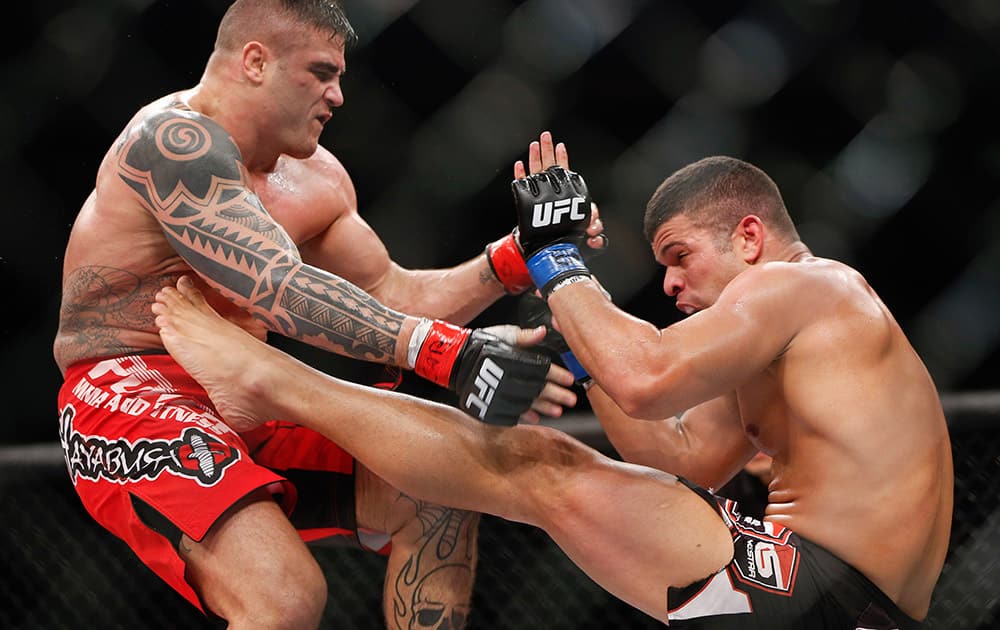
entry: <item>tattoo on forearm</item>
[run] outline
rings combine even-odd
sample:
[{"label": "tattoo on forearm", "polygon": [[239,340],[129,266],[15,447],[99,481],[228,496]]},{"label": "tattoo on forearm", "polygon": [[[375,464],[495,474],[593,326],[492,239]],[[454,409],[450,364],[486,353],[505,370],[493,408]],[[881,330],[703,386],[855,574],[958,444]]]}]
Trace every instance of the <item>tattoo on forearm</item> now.
[{"label": "tattoo on forearm", "polygon": [[495,282],[499,282],[496,277],[492,270],[488,266],[481,270],[479,274],[479,280],[480,284],[485,285],[491,284]]},{"label": "tattoo on forearm", "polygon": [[271,218],[251,188],[237,148],[225,130],[207,118],[170,112],[155,116],[143,123],[148,126],[123,145],[118,156],[119,176],[137,193],[146,207],[160,223],[173,248],[193,267],[224,290],[276,332],[360,359],[392,363],[404,315],[385,307],[350,283],[324,271],[303,264],[289,235]]}]

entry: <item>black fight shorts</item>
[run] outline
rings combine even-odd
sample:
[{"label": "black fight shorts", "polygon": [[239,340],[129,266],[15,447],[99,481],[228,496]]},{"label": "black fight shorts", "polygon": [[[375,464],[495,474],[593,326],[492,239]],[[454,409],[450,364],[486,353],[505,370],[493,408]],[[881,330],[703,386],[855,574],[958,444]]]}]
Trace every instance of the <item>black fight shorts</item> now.
[{"label": "black fight shorts", "polygon": [[823,548],[780,526],[740,514],[737,502],[716,496],[682,479],[685,484],[716,508],[732,533],[734,548],[734,559],[718,573],[684,588],[670,588],[666,594],[670,628],[692,629],[733,630],[824,630],[907,630],[919,628],[921,624],[900,611],[886,595],[861,573]]}]

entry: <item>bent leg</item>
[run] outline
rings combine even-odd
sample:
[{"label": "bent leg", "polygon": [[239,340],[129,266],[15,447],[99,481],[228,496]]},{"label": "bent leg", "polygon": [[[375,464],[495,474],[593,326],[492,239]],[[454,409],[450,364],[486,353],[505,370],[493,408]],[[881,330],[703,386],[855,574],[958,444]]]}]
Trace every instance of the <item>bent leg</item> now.
[{"label": "bent leg", "polygon": [[522,492],[522,512],[531,516],[530,523],[543,529],[579,568],[611,594],[667,624],[666,593],[668,587],[683,587],[717,572],[733,558],[732,535],[714,508],[672,475],[654,469],[612,460],[558,430],[542,427],[522,427],[537,434],[532,441],[537,463],[526,475],[516,473]]},{"label": "bent leg", "polygon": [[478,423],[454,408],[395,393],[367,388],[335,379],[258,340],[215,314],[197,291],[179,284],[184,293],[168,288],[158,294],[155,309],[163,343],[177,361],[203,385],[225,419],[247,428],[267,417],[280,417],[306,425],[335,441],[383,479],[409,495],[471,511],[490,513],[541,527],[596,582],[620,598],[665,622],[667,586],[684,586],[721,568],[732,556],[732,537],[713,509],[669,474],[609,459],[557,430],[534,426],[497,427]]},{"label": "bent leg", "polygon": [[228,621],[230,628],[318,628],[325,607],[327,592],[325,580],[320,567],[284,514],[268,493],[260,492],[235,507],[214,526],[199,544],[185,536],[181,539],[180,552],[187,565],[187,577],[209,610]]},{"label": "bent leg", "polygon": [[358,463],[357,468],[357,517],[359,526],[390,533],[392,543],[385,580],[383,605],[388,628],[444,627],[459,630],[465,627],[470,609],[477,556],[476,550],[480,514],[440,506],[410,497],[382,480]]}]

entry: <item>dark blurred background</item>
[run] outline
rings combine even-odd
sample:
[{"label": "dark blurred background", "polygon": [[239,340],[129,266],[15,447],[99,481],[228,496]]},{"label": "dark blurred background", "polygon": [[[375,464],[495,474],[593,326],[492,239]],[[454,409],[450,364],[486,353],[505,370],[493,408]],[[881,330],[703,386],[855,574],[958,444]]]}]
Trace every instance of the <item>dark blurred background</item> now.
[{"label": "dark blurred background", "polygon": [[[675,319],[675,309],[660,291],[661,276],[639,231],[644,204],[657,184],[674,169],[708,154],[729,154],[753,161],[775,177],[804,238],[817,254],[840,258],[861,270],[898,317],[944,392],[995,388],[1000,380],[1000,215],[996,182],[1000,179],[997,79],[1000,74],[1000,4],[973,0],[882,2],[819,0],[699,2],[692,0],[485,0],[473,3],[456,0],[352,0],[345,3],[361,41],[348,55],[346,102],[328,126],[322,141],[345,163],[357,187],[360,209],[401,264],[414,267],[450,266],[471,257],[513,226],[509,186],[513,160],[525,157],[527,144],[546,128],[569,145],[572,167],[586,176],[614,245],[593,267],[621,307],[664,326]],[[55,393],[61,381],[50,352],[58,309],[62,253],[68,232],[106,148],[139,106],[165,93],[195,84],[210,51],[225,1],[54,0],[21,5],[28,18],[8,23],[0,120],[0,147],[11,228],[1,234],[0,263],[8,294],[1,321],[8,412],[0,442],[47,442],[55,437]],[[516,300],[505,298],[475,323],[510,321],[516,317]]]},{"label": "dark blurred background", "polygon": [[[661,276],[640,233],[642,210],[654,187],[674,169],[708,154],[730,154],[754,162],[774,176],[805,239],[817,254],[842,259],[861,270],[897,316],[944,392],[995,388],[1000,380],[1000,247],[998,101],[1000,66],[1000,4],[973,0],[866,2],[859,0],[682,1],[678,0],[482,0],[352,0],[345,3],[361,42],[348,56],[345,103],[328,126],[322,141],[345,163],[357,187],[360,209],[401,264],[414,267],[450,266],[474,255],[513,226],[509,187],[513,160],[525,157],[527,144],[546,128],[569,145],[572,167],[586,176],[614,246],[592,265],[619,305],[662,326],[675,319],[675,309],[660,291]],[[72,223],[107,146],[142,103],[197,83],[227,1],[54,0],[23,4],[26,20],[8,22],[0,107],[0,148],[11,229],[3,230],[0,263],[8,294],[1,319],[8,414],[0,442],[51,441],[55,435],[55,393],[61,381],[49,351],[57,318],[62,252]],[[475,323],[510,321],[516,317],[516,300],[505,298]]]},{"label": "dark blurred background", "polygon": [[[775,178],[807,244],[819,255],[840,258],[864,273],[907,331],[943,393],[996,390],[1000,384],[1000,151],[997,116],[1000,106],[1000,3],[984,0],[771,0],[749,1],[649,0],[352,0],[344,2],[361,41],[348,55],[344,105],[328,125],[322,140],[347,167],[357,188],[361,213],[384,239],[393,257],[406,267],[441,267],[467,260],[514,226],[509,187],[514,160],[525,157],[528,143],[546,128],[569,145],[572,167],[585,176],[601,210],[613,247],[591,264],[620,307],[663,326],[678,317],[640,231],[644,204],[658,183],[675,168],[710,154],[727,154],[753,161]],[[227,1],[215,0],[52,0],[18,5],[23,18],[6,18],[0,111],[0,164],[10,229],[0,231],[0,269],[8,298],[0,314],[6,419],[0,427],[0,445],[56,442],[56,395],[61,379],[50,354],[59,305],[62,252],[77,210],[91,189],[98,164],[107,148],[138,107],[162,95],[197,83]],[[994,481],[1000,467],[997,444],[972,434],[955,442],[958,452],[970,445],[956,496],[963,512],[981,514],[960,532],[971,531],[952,579],[961,594],[968,575],[991,575],[978,585],[996,605],[996,542],[983,553],[983,533],[999,526]],[[31,501],[54,504],[55,499],[10,493],[38,481],[18,467],[0,469],[5,520],[24,509],[24,532],[38,532]],[[360,366],[292,344],[277,343],[338,376],[366,373]],[[66,510],[79,509],[47,450],[45,475]],[[473,322],[482,325],[516,320],[517,300],[507,297]],[[45,544],[16,529],[15,544],[0,551],[5,566],[18,566],[6,556]],[[138,564],[123,560],[123,574],[134,576]],[[990,570],[974,563],[992,557]],[[23,562],[41,562],[34,551]],[[0,595],[14,582],[3,580]]]}]

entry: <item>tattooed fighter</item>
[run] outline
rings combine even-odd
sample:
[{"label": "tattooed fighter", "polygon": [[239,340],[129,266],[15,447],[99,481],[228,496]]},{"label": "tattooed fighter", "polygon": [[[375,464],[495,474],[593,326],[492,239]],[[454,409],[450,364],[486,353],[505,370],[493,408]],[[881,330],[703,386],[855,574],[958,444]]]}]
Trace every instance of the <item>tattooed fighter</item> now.
[{"label": "tattooed fighter", "polygon": [[[475,259],[447,270],[405,270],[391,260],[382,242],[359,216],[352,183],[340,162],[317,142],[325,124],[344,100],[340,83],[345,67],[345,49],[356,37],[340,7],[330,0],[237,0],[222,18],[213,52],[198,85],[146,105],[131,120],[102,161],[93,190],[76,219],[65,254],[62,302],[54,355],[66,381],[59,395],[60,433],[73,483],[91,516],[131,547],[141,560],[194,605],[239,627],[316,627],[328,596],[323,574],[303,542],[333,535],[354,536],[371,549],[390,549],[384,595],[385,620],[392,627],[420,626],[448,614],[451,627],[463,627],[474,573],[477,515],[425,504],[394,489],[330,441],[307,429],[276,421],[239,435],[220,421],[204,391],[164,352],[149,308],[157,291],[191,273],[216,308],[259,338],[272,331],[349,357],[407,368],[457,392],[461,409],[491,424],[555,415],[575,401],[571,374],[539,355],[513,347],[537,342],[544,333],[505,327],[487,332],[460,327],[501,296],[532,285],[514,236],[503,237]],[[546,134],[529,148],[529,171],[568,165],[565,151]],[[596,212],[566,225],[565,232],[583,239],[601,234]],[[432,578],[446,602],[419,602],[414,595]]]}]

